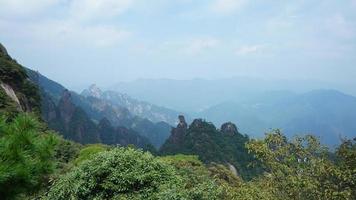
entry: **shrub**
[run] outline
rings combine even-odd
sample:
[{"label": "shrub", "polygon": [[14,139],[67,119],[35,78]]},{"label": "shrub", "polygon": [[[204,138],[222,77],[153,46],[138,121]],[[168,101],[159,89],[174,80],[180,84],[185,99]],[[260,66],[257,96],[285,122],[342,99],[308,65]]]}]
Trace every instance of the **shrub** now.
[{"label": "shrub", "polygon": [[78,157],[74,160],[74,164],[77,165],[78,165],[83,162],[92,158],[98,153],[108,150],[109,147],[102,144],[91,144],[86,146],[79,151],[79,153]]},{"label": "shrub", "polygon": [[4,199],[13,199],[18,195],[24,193],[30,193],[34,192],[40,188],[41,184],[46,183],[45,179],[52,171],[54,167],[54,160],[53,155],[57,140],[53,134],[49,133],[45,133],[41,131],[41,126],[36,118],[27,114],[20,114],[9,123],[3,116],[0,120],[0,196]]},{"label": "shrub", "polygon": [[[165,195],[167,191],[175,190],[175,185],[179,185],[179,178],[177,177],[173,168],[152,156],[150,153],[146,153],[132,148],[126,148],[121,147],[99,153],[91,159],[83,162],[76,167],[70,172],[58,179],[43,198],[44,199],[107,199],[158,199]],[[169,194],[174,194],[174,192],[169,192]]]}]

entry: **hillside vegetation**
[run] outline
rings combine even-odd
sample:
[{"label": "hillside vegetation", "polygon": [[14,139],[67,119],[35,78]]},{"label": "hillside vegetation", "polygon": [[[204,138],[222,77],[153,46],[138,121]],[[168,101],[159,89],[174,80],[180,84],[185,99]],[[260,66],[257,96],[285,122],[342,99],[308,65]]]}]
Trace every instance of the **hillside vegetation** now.
[{"label": "hillside vegetation", "polygon": [[[249,154],[245,144],[250,140],[249,137],[238,132],[237,127],[232,123],[227,123],[222,125],[221,129],[217,129],[212,123],[209,123],[200,119],[195,119],[189,127],[188,127],[184,120],[173,130],[171,136],[161,148],[159,152],[163,155],[185,154],[188,155],[198,155],[200,160],[207,164],[212,163],[219,163],[231,168],[244,178],[249,179],[258,174],[260,171],[257,160],[254,159],[253,155]],[[182,115],[180,118],[183,119]]]},{"label": "hillside vegetation", "polygon": [[[150,152],[141,148],[137,140],[139,137],[123,128],[111,126],[108,119],[102,119],[98,125],[70,101],[70,94],[67,90],[59,100],[51,99],[56,104],[47,104],[49,99],[44,98],[40,99],[40,90],[28,79],[23,67],[9,57],[1,45],[1,56],[1,84],[10,86],[2,90],[0,116],[0,198],[5,200],[20,199],[26,200],[31,199],[56,200],[108,199],[197,200],[283,200],[287,199],[300,200],[318,200],[322,199],[339,200],[356,200],[356,140],[345,140],[332,152],[323,146],[315,136],[311,135],[289,139],[279,130],[272,131],[260,139],[253,139],[241,134],[236,126],[230,122],[223,124],[219,130],[211,123],[196,118],[189,127],[183,116],[179,116],[179,124],[173,129],[169,138],[157,153],[153,147],[149,148]],[[58,123],[58,129],[62,128],[69,132],[61,133],[66,139],[50,129],[52,123]],[[39,106],[45,104],[48,110],[41,115]],[[99,144],[87,144],[105,141],[111,145]],[[84,144],[75,143],[76,139]],[[58,110],[58,105],[63,108]]]}]

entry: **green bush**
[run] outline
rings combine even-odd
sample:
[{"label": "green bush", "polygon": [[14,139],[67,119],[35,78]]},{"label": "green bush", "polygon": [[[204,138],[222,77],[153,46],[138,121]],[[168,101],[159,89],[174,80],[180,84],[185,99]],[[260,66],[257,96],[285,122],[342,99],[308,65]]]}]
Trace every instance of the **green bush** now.
[{"label": "green bush", "polygon": [[36,118],[27,114],[20,114],[9,123],[3,116],[0,120],[0,196],[4,199],[12,199],[20,194],[27,193],[31,193],[37,191],[43,183],[46,183],[46,177],[54,170],[54,149],[56,145],[57,139],[53,134],[42,132],[40,124]]},{"label": "green bush", "polygon": [[173,192],[165,192],[175,190],[175,185],[179,185],[179,178],[177,177],[173,168],[156,158],[149,153],[145,153],[141,151],[130,148],[124,148],[120,147],[112,150],[99,153],[91,159],[83,162],[78,166],[55,182],[43,199],[59,200],[62,199],[158,199],[167,195],[175,194]]},{"label": "green bush", "polygon": [[68,169],[72,167],[74,160],[78,158],[78,156],[82,147],[81,145],[72,141],[67,140],[63,139],[63,137],[58,136],[59,141],[55,149],[55,158],[57,163],[56,167],[60,175],[63,172],[67,171]]},{"label": "green bush", "polygon": [[[221,199],[227,199],[227,195],[224,192],[224,188],[220,183],[224,182],[219,175],[221,171],[215,170],[217,171],[213,172],[204,165],[198,158],[198,156],[192,156],[179,154],[174,156],[166,156],[161,158],[163,161],[173,166],[181,178],[182,182],[179,193],[183,199],[204,199],[208,200]],[[222,166],[220,167],[227,169]],[[230,173],[229,175],[234,176]]]},{"label": "green bush", "polygon": [[108,150],[109,147],[102,144],[91,144],[86,146],[79,151],[78,157],[74,160],[74,164],[77,165],[78,165],[84,161],[88,160],[94,156],[98,153]]},{"label": "green bush", "polygon": [[[326,148],[322,147],[319,142],[314,136],[308,135],[304,137],[298,137],[290,141],[278,130],[266,135],[265,140],[253,140],[247,144],[248,149],[255,154],[257,158],[261,161],[266,171],[265,175],[254,183],[254,187],[260,185],[263,190],[269,190],[275,199],[294,199],[298,200],[309,199],[333,199],[338,200],[343,199],[347,200],[355,199],[355,191],[356,174],[354,168],[343,167],[329,159],[329,153]],[[342,155],[352,155],[352,144],[344,144],[340,150],[344,150],[349,153],[342,153]]]}]

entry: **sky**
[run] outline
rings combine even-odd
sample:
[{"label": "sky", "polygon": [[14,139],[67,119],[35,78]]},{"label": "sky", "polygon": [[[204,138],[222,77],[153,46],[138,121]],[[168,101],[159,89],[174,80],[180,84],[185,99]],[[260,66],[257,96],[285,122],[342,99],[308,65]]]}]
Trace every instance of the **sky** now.
[{"label": "sky", "polygon": [[309,79],[356,85],[356,0],[170,0],[0,0],[0,41],[18,62],[43,74],[71,88],[81,88],[93,83],[103,86],[109,86],[122,81],[130,81],[142,78],[164,78],[184,80],[197,78],[216,79],[245,76],[272,79],[293,79],[302,80]]}]

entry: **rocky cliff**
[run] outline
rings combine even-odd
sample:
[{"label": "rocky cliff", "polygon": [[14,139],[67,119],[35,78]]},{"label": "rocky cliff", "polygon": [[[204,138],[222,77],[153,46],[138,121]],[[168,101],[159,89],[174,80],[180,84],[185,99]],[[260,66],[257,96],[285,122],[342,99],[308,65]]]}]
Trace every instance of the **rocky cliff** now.
[{"label": "rocky cliff", "polygon": [[10,114],[15,114],[22,111],[29,112],[39,112],[40,102],[40,96],[38,92],[38,89],[35,84],[29,80],[25,70],[17,61],[11,58],[4,46],[0,43],[0,113]]},{"label": "rocky cliff", "polygon": [[183,116],[179,116],[180,123],[176,126],[178,127],[172,129],[170,137],[160,149],[160,154],[165,155],[183,154],[192,155],[198,155],[201,160],[208,164],[214,162],[224,164],[238,174],[247,179],[251,178],[255,174],[261,169],[257,168],[248,168],[249,163],[254,161],[253,155],[250,155],[245,147],[245,143],[250,139],[245,135],[239,133],[236,125],[230,122],[223,124],[219,130],[213,124],[202,119],[195,119],[188,128]]}]

